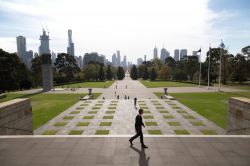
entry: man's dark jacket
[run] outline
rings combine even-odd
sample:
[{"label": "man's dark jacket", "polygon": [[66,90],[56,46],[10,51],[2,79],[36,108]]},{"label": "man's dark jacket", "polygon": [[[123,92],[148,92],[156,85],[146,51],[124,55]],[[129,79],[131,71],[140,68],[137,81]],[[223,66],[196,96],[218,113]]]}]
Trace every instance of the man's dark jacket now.
[{"label": "man's dark jacket", "polygon": [[142,128],[143,125],[144,127],[143,119],[142,121],[142,116],[138,115],[137,114],[135,121],[135,129],[137,130],[141,130]]}]

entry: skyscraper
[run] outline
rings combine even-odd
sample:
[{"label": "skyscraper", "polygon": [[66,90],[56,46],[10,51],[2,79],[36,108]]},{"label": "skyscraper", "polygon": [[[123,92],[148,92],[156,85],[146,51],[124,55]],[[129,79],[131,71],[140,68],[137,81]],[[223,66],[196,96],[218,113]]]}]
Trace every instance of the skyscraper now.
[{"label": "skyscraper", "polygon": [[117,60],[115,52],[112,56],[112,65],[115,66],[116,66],[117,62],[116,63]]},{"label": "skyscraper", "polygon": [[143,63],[143,59],[142,58],[138,58],[137,60],[137,64],[138,66],[142,64]]},{"label": "skyscraper", "polygon": [[180,60],[184,60],[187,56],[187,49],[181,49],[180,52]]},{"label": "skyscraper", "polygon": [[144,60],[146,63],[147,58],[146,57],[146,53],[144,56]]},{"label": "skyscraper", "polygon": [[158,57],[158,48],[157,50],[156,45],[153,51],[154,56],[153,59],[157,59]]},{"label": "skyscraper", "polygon": [[161,54],[160,59],[162,62],[165,62],[165,59],[170,56],[168,51],[163,47],[161,50]]},{"label": "skyscraper", "polygon": [[33,52],[32,50],[28,51],[26,51],[26,38],[22,36],[18,36],[17,38],[16,36],[17,46],[17,54],[20,58],[22,62],[26,64],[29,69],[31,66],[31,62],[33,58]]},{"label": "skyscraper", "polygon": [[120,51],[118,49],[117,54],[117,59],[116,63],[117,61],[117,66],[120,66],[121,62],[121,60]]},{"label": "skyscraper", "polygon": [[39,47],[39,55],[46,54],[50,54],[49,43],[49,39],[50,41],[49,36],[50,35],[47,35],[45,30],[43,28],[43,33],[40,37],[41,45]]},{"label": "skyscraper", "polygon": [[26,56],[26,38],[22,36],[18,36],[17,38],[16,36],[17,48],[17,55],[22,59],[20,60],[24,60]]},{"label": "skyscraper", "polygon": [[179,57],[180,57],[179,53],[179,49],[175,49],[174,52],[174,59],[175,61],[179,61]]},{"label": "skyscraper", "polygon": [[74,56],[74,43],[72,41],[72,31],[70,28],[68,31],[68,42],[67,53],[70,55]]}]

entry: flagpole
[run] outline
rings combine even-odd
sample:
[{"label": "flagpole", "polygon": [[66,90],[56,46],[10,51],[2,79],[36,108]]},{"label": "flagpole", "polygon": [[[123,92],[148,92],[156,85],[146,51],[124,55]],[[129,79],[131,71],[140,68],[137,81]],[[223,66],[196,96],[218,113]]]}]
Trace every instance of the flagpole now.
[{"label": "flagpole", "polygon": [[221,38],[220,51],[220,60],[219,73],[219,84],[218,91],[220,91],[221,85],[221,65],[222,55],[222,51],[224,50],[222,50],[225,46],[223,42],[222,43],[222,39]]},{"label": "flagpole", "polygon": [[209,58],[208,71],[208,88],[209,90],[210,82],[210,64],[211,50],[211,42],[209,45]]},{"label": "flagpole", "polygon": [[199,78],[199,86],[200,88],[201,80],[201,52],[200,50],[200,55],[199,59],[200,61],[200,65]]}]

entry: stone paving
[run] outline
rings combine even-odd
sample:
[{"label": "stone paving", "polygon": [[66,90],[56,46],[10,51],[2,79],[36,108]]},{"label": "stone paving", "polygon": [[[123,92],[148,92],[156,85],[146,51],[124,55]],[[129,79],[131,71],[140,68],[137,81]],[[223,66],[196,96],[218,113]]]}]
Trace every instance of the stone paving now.
[{"label": "stone paving", "polygon": [[[35,134],[46,134],[51,135],[55,134],[60,135],[112,135],[126,135],[134,133],[134,125],[135,117],[138,111],[133,107],[133,100],[127,100],[123,99],[121,100],[100,100],[80,101],[76,104],[53,119],[39,129],[35,130]],[[205,118],[176,101],[163,99],[142,99],[138,101],[138,108],[143,108],[145,112],[143,117],[146,127],[144,130],[144,134],[157,135],[162,135],[189,134],[200,135],[204,134],[206,135],[225,134],[224,130]]]},{"label": "stone paving", "polygon": [[134,141],[134,146],[130,147],[128,143],[128,137],[98,137],[100,138],[92,137],[57,137],[41,137],[43,138],[32,137],[14,138],[16,137],[2,138],[0,136],[0,166],[40,166],[44,165],[59,166],[150,166],[208,166],[212,165],[221,166],[250,166],[250,137],[242,137],[237,137],[166,137],[145,137],[145,143],[150,147],[147,149],[141,149],[138,139]]}]

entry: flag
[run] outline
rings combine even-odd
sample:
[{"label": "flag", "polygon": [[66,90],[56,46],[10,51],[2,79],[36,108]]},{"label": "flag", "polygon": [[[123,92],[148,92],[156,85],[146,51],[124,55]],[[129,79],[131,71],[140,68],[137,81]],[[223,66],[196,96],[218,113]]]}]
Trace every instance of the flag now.
[{"label": "flag", "polygon": [[197,49],[197,53],[200,53],[201,51],[201,47],[198,51]]},{"label": "flag", "polygon": [[221,48],[225,48],[225,44],[223,42],[221,38],[221,42],[220,46]]}]

